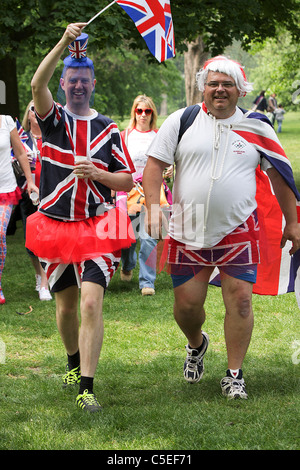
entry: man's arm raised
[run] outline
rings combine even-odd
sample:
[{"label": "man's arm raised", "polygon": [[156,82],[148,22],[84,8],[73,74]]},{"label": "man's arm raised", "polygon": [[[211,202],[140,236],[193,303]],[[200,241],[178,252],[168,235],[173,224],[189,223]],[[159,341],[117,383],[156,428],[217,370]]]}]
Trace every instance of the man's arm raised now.
[{"label": "man's arm raised", "polygon": [[44,59],[39,66],[35,73],[31,82],[32,92],[35,109],[40,116],[44,116],[48,113],[52,106],[53,98],[48,86],[48,84],[55,70],[57,64],[66,47],[79,36],[86,25],[86,23],[75,23],[67,26],[67,27],[61,39]]}]

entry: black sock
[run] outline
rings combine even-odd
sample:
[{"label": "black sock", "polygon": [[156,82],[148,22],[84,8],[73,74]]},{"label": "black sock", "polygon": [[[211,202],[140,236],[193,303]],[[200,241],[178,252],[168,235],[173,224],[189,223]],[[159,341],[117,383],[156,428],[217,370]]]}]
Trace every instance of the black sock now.
[{"label": "black sock", "polygon": [[86,390],[88,390],[89,393],[93,393],[93,383],[94,379],[93,377],[89,377],[81,376],[81,378],[79,390],[79,394],[81,394]]},{"label": "black sock", "polygon": [[80,364],[80,355],[79,350],[73,355],[71,355],[67,354],[68,360],[68,362],[69,370],[71,370],[78,367]]},{"label": "black sock", "polygon": [[202,350],[205,345],[205,341],[206,341],[204,337],[203,338],[202,344],[198,347],[196,348],[192,348],[188,343],[188,347],[191,349],[193,349],[197,351],[198,353],[199,354],[200,354]]}]

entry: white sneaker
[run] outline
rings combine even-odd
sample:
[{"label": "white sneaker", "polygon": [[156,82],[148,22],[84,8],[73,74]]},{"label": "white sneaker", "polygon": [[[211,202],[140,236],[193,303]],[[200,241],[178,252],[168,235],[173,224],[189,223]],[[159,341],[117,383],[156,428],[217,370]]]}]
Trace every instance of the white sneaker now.
[{"label": "white sneaker", "polygon": [[187,382],[192,383],[196,383],[200,381],[202,377],[204,372],[204,368],[203,359],[208,347],[209,343],[209,338],[208,334],[202,331],[203,340],[202,347],[200,354],[197,349],[191,348],[187,344],[185,347],[187,354],[184,364],[184,377]]},{"label": "white sneaker", "polygon": [[142,296],[147,296],[151,295],[149,296],[155,295],[155,291],[154,288],[149,287],[145,287],[141,289],[141,292]]},{"label": "white sneaker", "polygon": [[40,290],[41,280],[41,276],[36,274],[35,276],[36,280],[36,285],[35,289],[38,293]]},{"label": "white sneaker", "polygon": [[223,396],[225,396],[229,399],[238,399],[236,398],[247,399],[248,395],[246,391],[244,379],[237,379],[230,377],[227,376],[222,379],[220,383],[222,391]]},{"label": "white sneaker", "polygon": [[127,271],[123,271],[121,268],[120,277],[121,281],[130,282],[132,280],[133,276],[133,270]]},{"label": "white sneaker", "polygon": [[52,297],[48,289],[44,287],[42,287],[39,292],[39,297],[41,301],[47,301],[52,300]]}]

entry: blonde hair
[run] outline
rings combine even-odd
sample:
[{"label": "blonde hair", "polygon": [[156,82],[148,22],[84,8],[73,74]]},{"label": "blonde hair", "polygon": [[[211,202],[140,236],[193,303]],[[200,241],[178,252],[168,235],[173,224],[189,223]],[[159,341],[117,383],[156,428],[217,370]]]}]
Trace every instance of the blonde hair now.
[{"label": "blonde hair", "polygon": [[21,125],[25,131],[29,131],[30,130],[29,115],[29,111],[32,106],[34,106],[34,103],[32,99],[28,104],[25,111]]},{"label": "blonde hair", "polygon": [[142,102],[143,103],[148,107],[152,109],[152,114],[150,124],[150,129],[152,130],[157,128],[157,119],[158,117],[157,110],[153,101],[152,98],[147,96],[143,94],[144,95],[138,95],[135,99],[132,106],[131,110],[131,114],[130,121],[128,127],[129,130],[133,129],[136,125],[136,116],[135,109],[137,108],[138,104]]}]

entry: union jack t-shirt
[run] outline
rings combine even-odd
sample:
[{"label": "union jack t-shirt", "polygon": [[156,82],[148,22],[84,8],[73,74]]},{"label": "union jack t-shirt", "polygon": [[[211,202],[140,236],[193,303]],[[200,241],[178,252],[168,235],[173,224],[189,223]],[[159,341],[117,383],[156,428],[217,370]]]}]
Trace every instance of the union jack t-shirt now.
[{"label": "union jack t-shirt", "polygon": [[72,221],[81,220],[101,214],[108,210],[112,207],[111,189],[98,182],[86,178],[81,180],[73,173],[75,161],[75,155],[87,156],[90,161],[99,169],[110,172],[134,173],[135,169],[127,150],[123,145],[117,125],[110,119],[94,111],[90,116],[77,116],[55,102],[48,114],[42,118],[37,116],[42,133],[43,141],[42,169],[40,187],[40,204],[39,211],[48,216],[59,219]]}]

